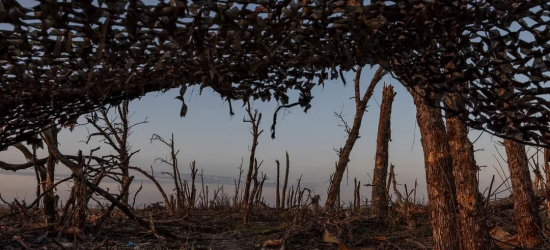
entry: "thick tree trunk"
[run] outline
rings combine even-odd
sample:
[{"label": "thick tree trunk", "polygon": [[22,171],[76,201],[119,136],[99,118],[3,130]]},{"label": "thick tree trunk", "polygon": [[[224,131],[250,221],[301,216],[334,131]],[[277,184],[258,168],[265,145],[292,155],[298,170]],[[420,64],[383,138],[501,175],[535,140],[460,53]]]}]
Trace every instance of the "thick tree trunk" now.
[{"label": "thick tree trunk", "polygon": [[473,146],[468,137],[467,127],[457,116],[446,118],[447,135],[449,142],[450,151],[452,156],[459,214],[458,221],[460,225],[462,244],[464,249],[479,250],[490,249],[489,234],[484,218],[486,213],[483,203],[481,195],[479,195],[479,182],[477,177],[478,169],[474,156]]},{"label": "thick tree trunk", "polygon": [[510,171],[510,176],[512,183],[514,206],[514,217],[517,227],[518,239],[522,247],[535,247],[541,243],[540,232],[542,228],[540,219],[537,212],[537,205],[532,187],[532,183],[529,170],[528,161],[524,145],[511,140],[505,139],[504,141],[504,145],[506,149],[507,159]]},{"label": "thick tree trunk", "polygon": [[393,86],[389,85],[390,86],[384,86],[379,120],[375,166],[373,175],[372,192],[372,205],[371,214],[374,216],[382,216],[386,213],[388,205],[386,190],[386,183],[388,168],[388,159],[389,155],[388,151],[389,143],[391,139],[391,128],[390,123],[392,106],[394,98],[396,94],[393,89]]},{"label": "thick tree trunk", "polygon": [[417,121],[421,134],[421,140],[424,152],[424,156],[429,206],[433,235],[435,245],[433,249],[440,250],[452,250],[459,249],[459,240],[456,222],[456,199],[453,172],[453,165],[446,134],[445,127],[440,109],[424,105],[423,92],[420,88],[413,89],[409,88],[409,92],[412,94],[417,111]]},{"label": "thick tree trunk", "polygon": [[547,211],[547,218],[550,219],[550,148],[545,148],[544,151],[545,172],[546,174],[546,184],[545,189],[546,193]]}]

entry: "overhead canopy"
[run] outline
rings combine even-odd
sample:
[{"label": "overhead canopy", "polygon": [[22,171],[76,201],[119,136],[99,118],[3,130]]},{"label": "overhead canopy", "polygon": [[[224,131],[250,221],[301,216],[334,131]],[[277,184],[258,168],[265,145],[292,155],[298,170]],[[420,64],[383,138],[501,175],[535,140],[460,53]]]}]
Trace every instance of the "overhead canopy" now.
[{"label": "overhead canopy", "polygon": [[459,95],[445,107],[462,117],[472,127],[535,145],[550,145],[550,107],[549,102],[550,6],[547,1],[522,1],[474,0],[451,1],[417,0],[375,1],[366,6],[354,1],[300,0],[265,0],[185,1],[173,0],[169,2],[125,0],[71,1],[42,0],[31,7],[14,0],[2,0],[0,6],[0,126],[0,148],[28,139],[49,125],[72,122],[80,115],[106,105],[142,96],[148,92],[165,90],[183,85],[198,85],[211,88],[228,100],[253,98],[268,101],[274,98],[282,104],[290,102],[286,92],[292,89],[301,93],[299,103],[307,108],[311,98],[310,89],[328,79],[335,79],[342,76],[341,72],[365,65],[381,65],[407,86],[419,86],[426,91],[426,102],[436,106],[452,92]]}]

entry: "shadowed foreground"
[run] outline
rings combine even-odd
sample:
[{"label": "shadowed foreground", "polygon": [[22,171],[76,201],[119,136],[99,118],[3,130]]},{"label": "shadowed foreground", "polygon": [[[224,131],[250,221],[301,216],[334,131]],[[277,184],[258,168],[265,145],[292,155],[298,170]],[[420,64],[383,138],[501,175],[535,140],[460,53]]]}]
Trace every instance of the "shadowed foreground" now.
[{"label": "shadowed foreground", "polygon": [[[15,201],[2,207],[0,225],[0,248],[7,249],[178,249],[361,249],[365,250],[386,249],[431,249],[433,245],[428,211],[426,206],[413,203],[412,191],[404,198],[397,190],[396,195],[397,199],[392,203],[386,216],[380,217],[369,216],[371,207],[364,204],[352,204],[325,213],[318,206],[318,196],[307,198],[304,204],[295,204],[289,208],[279,209],[268,207],[264,202],[257,202],[247,225],[243,223],[243,211],[236,209],[230,202],[227,194],[219,194],[209,202],[208,207],[201,203],[197,207],[177,215],[171,216],[167,209],[160,203],[155,203],[143,208],[130,209],[137,219],[147,221],[150,229],[137,226],[123,211],[116,209],[109,213],[108,206],[90,210],[83,230],[63,225],[48,228],[44,222],[44,215],[41,209],[24,209],[25,205]],[[514,231],[512,199],[508,198],[490,202],[488,206],[489,214],[485,220],[490,229],[490,238],[493,248],[515,249],[518,244]],[[539,249],[547,249],[550,245],[547,243]],[[57,211],[59,216],[64,217],[63,211]],[[538,192],[539,202],[543,192]]]}]

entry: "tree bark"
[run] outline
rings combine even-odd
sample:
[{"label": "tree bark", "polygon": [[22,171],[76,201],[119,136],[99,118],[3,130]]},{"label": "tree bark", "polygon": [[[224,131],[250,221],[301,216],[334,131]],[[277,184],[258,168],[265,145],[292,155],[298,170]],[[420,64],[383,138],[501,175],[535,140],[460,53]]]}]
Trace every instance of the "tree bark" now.
[{"label": "tree bark", "polygon": [[[55,193],[53,189],[46,193],[43,199],[44,207],[44,212],[46,216],[46,220],[48,225],[55,225],[57,218],[56,205],[55,196],[54,198]],[[47,169],[46,174],[46,190],[49,190],[54,184],[55,176],[55,172],[56,158],[50,152],[47,160],[46,169]]]},{"label": "tree bark", "polygon": [[[45,213],[48,226],[55,226],[57,220],[57,216],[55,194],[54,190],[50,188],[54,185],[55,177],[55,170],[57,159],[54,153],[50,149],[48,152],[49,155],[47,159],[46,166],[46,190],[50,190],[44,197],[44,213]],[[53,144],[57,145],[57,137],[58,129],[54,126],[48,130],[50,136]],[[44,143],[47,144],[45,137],[44,139]]]},{"label": "tree bark", "polygon": [[258,165],[257,159],[254,159],[253,172],[251,179],[255,183],[253,184],[253,188],[251,191],[251,195],[249,199],[245,201],[249,204],[246,206],[245,215],[243,221],[244,225],[248,225],[252,212],[254,205],[255,196],[258,190],[259,186],[259,182],[257,178],[259,167],[260,169],[261,163]]},{"label": "tree bark", "polygon": [[474,156],[473,145],[469,140],[467,128],[457,115],[446,119],[447,134],[449,142],[449,146],[453,161],[453,165],[459,215],[458,221],[460,224],[461,238],[464,249],[479,250],[490,249],[489,234],[484,218],[486,213],[481,196],[479,193],[479,182],[477,177],[478,169]]},{"label": "tree bark", "polygon": [[417,87],[408,89],[413,97],[417,112],[417,121],[421,134],[421,141],[423,146],[429,206],[434,242],[434,250],[452,250],[459,249],[459,241],[455,217],[456,211],[456,199],[453,172],[453,165],[446,134],[445,127],[440,109],[428,106],[424,103],[423,92],[420,88]]},{"label": "tree bark", "polygon": [[[52,185],[54,180],[53,175],[53,168],[51,174],[48,175],[48,169],[41,163],[37,162],[36,155],[32,153],[27,147],[20,143],[18,143],[13,146],[16,148],[23,154],[29,163],[33,163],[35,170],[38,174],[37,179],[38,183],[37,192],[37,198],[40,194],[40,186],[44,190],[49,190]],[[44,213],[46,217],[48,225],[54,224],[56,219],[55,212],[55,206],[53,197],[55,192],[52,190],[47,192],[46,192],[43,198],[44,209]],[[50,164],[50,161],[48,157],[46,164]],[[38,201],[37,208],[40,207],[40,201]],[[52,168],[55,167],[55,161]]]},{"label": "tree bark", "polygon": [[253,115],[250,105],[250,102],[247,102],[247,108],[246,110],[249,116],[249,120],[244,120],[244,122],[249,122],[252,126],[252,132],[253,139],[250,153],[249,164],[243,198],[241,207],[246,210],[248,203],[250,195],[251,184],[253,172],[254,170],[255,154],[258,143],[258,138],[264,130],[259,131],[259,126],[261,121],[262,115],[260,112],[258,116],[258,110],[255,110]]},{"label": "tree bark", "polygon": [[547,211],[547,218],[550,219],[550,149],[545,147],[544,152],[545,171],[546,175],[546,185],[545,189],[546,193]]},{"label": "tree bark", "polygon": [[290,163],[288,151],[286,151],[286,168],[285,177],[283,185],[282,194],[281,209],[284,209],[285,207],[287,184],[288,186],[288,180]]},{"label": "tree bark", "polygon": [[510,171],[510,176],[512,183],[514,206],[514,217],[517,227],[518,239],[522,247],[536,247],[541,243],[540,232],[541,228],[541,222],[537,212],[537,205],[532,187],[532,183],[530,175],[527,156],[524,145],[508,139],[504,139],[504,144],[506,151],[508,164]]},{"label": "tree bark", "polygon": [[276,160],[277,168],[277,173],[276,190],[276,208],[279,209],[280,209],[280,192],[279,188],[280,186],[280,164],[279,160]]},{"label": "tree bark", "polygon": [[[122,176],[122,180],[121,187],[123,191],[123,188],[131,183],[129,173],[129,164],[130,160],[128,140],[130,130],[129,123],[128,113],[129,100],[124,100],[122,103],[122,107],[118,106],[119,115],[121,116],[122,131],[121,132],[119,149],[121,149],[120,160],[121,165],[120,165]],[[130,192],[122,192],[122,202],[128,205]]]},{"label": "tree bark", "polygon": [[396,94],[393,89],[393,86],[389,85],[384,87],[379,120],[375,166],[373,175],[372,192],[372,205],[371,214],[374,216],[382,216],[386,213],[388,205],[386,190],[386,183],[388,168],[388,160],[389,154],[388,149],[391,138],[391,113],[393,101]]},{"label": "tree bark", "polygon": [[[130,184],[129,167],[129,160],[128,155],[129,154],[125,153],[120,156],[120,163],[121,161],[120,170],[121,168],[122,179],[121,188],[125,187],[128,184]],[[129,199],[129,196],[130,192],[123,192],[122,195],[121,201],[125,204],[130,204],[128,203]]]},{"label": "tree bark", "polygon": [[325,205],[325,209],[333,209],[335,206],[339,196],[340,192],[340,185],[345,171],[350,160],[349,157],[356,141],[359,137],[359,132],[361,125],[363,116],[365,112],[368,102],[372,96],[375,86],[381,79],[385,75],[385,71],[381,67],[377,70],[370,83],[368,88],[361,99],[360,86],[360,80],[361,68],[358,69],[354,82],[355,90],[356,113],[354,118],[352,127],[348,129],[346,124],[346,132],[348,133],[348,137],[343,148],[340,149],[338,163],[330,185]]}]

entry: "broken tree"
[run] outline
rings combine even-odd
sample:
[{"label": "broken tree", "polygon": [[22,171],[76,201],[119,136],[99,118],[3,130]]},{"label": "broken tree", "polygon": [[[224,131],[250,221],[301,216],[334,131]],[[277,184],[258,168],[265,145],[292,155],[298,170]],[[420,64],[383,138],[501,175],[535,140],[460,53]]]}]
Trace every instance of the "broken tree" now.
[{"label": "broken tree", "polygon": [[340,115],[336,114],[342,120],[342,124],[348,136],[344,147],[339,150],[338,154],[339,158],[334,175],[333,175],[329,189],[327,199],[325,205],[325,209],[333,209],[335,206],[339,196],[340,192],[340,185],[345,171],[350,160],[349,157],[357,139],[359,138],[359,132],[361,125],[363,116],[367,107],[367,104],[370,99],[377,84],[387,72],[380,67],[374,75],[363,97],[361,97],[360,86],[360,76],[362,71],[362,67],[357,70],[354,82],[356,113],[354,118],[352,127],[350,128]]},{"label": "broken tree", "polygon": [[459,250],[459,241],[455,219],[456,209],[456,199],[453,172],[453,165],[448,143],[445,127],[440,109],[426,105],[422,96],[426,93],[421,89],[417,87],[408,89],[412,96],[417,110],[417,122],[420,130],[424,156],[430,215],[434,240],[434,249],[439,250]]},{"label": "broken tree", "polygon": [[446,118],[446,123],[448,142],[453,161],[454,180],[456,188],[458,208],[459,212],[457,220],[460,225],[462,244],[465,249],[479,250],[490,249],[489,235],[487,227],[485,223],[485,207],[481,196],[479,192],[478,167],[475,160],[474,155],[473,145],[468,137],[468,131],[466,125],[460,120],[458,116],[450,116]]},{"label": "broken tree", "polygon": [[374,170],[372,188],[372,198],[371,214],[374,216],[383,216],[387,209],[388,203],[386,189],[386,183],[388,168],[388,160],[389,154],[388,149],[391,138],[391,129],[390,122],[393,100],[396,94],[393,89],[393,86],[389,85],[390,86],[384,86],[380,114],[378,130],[375,166]]}]

